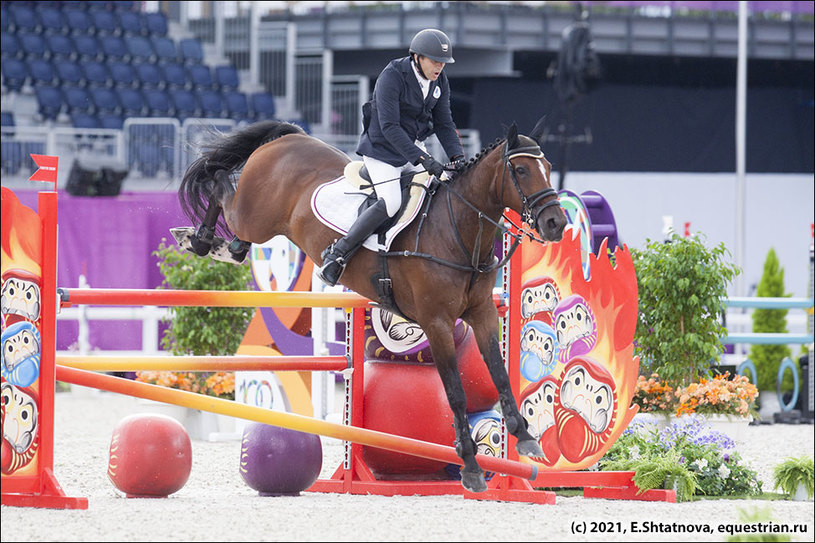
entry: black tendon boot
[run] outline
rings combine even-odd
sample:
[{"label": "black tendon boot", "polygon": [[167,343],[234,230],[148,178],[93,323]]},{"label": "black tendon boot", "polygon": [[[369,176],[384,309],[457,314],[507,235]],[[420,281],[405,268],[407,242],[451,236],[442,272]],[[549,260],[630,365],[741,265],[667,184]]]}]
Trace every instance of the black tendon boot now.
[{"label": "black tendon boot", "polygon": [[331,286],[336,285],[344,270],[350,257],[373,232],[389,218],[386,207],[386,202],[380,198],[374,205],[368,208],[360,215],[344,237],[332,244],[322,252],[323,263],[317,274],[322,281]]}]

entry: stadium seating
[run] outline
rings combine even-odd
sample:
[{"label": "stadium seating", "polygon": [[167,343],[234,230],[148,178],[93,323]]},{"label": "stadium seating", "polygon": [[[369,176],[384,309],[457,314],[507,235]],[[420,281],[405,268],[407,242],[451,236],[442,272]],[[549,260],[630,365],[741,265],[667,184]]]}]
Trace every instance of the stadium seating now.
[{"label": "stadium seating", "polygon": [[187,74],[183,67],[174,62],[158,65],[163,74],[163,78],[166,88],[186,88],[188,83]]},{"label": "stadium seating", "polygon": [[53,85],[57,84],[57,73],[53,66],[49,61],[41,59],[33,59],[28,62],[28,69],[31,85]]},{"label": "stadium seating", "polygon": [[41,35],[27,32],[19,32],[17,35],[22,53],[27,58],[41,58],[45,56],[46,50],[46,44],[44,39]]},{"label": "stadium seating", "polygon": [[132,116],[135,117],[141,116],[145,114],[145,103],[144,96],[137,90],[131,87],[125,87],[121,88],[116,88],[115,91],[118,97],[121,108],[121,112],[123,116],[128,117]]},{"label": "stadium seating", "polygon": [[117,13],[119,20],[119,25],[122,33],[126,35],[137,36],[142,34],[143,27],[141,14],[137,12],[126,10],[118,10]]},{"label": "stadium seating", "polygon": [[151,63],[134,63],[133,67],[135,71],[137,80],[139,81],[142,88],[158,88],[164,86],[163,77],[159,69],[158,65]]},{"label": "stadium seating", "polygon": [[22,2],[12,2],[8,9],[11,20],[18,32],[40,32],[40,21],[38,13],[31,7]]},{"label": "stadium seating", "polygon": [[154,117],[170,117],[174,116],[173,108],[169,96],[164,90],[156,89],[145,89],[143,93],[149,116]]},{"label": "stadium seating", "polygon": [[38,113],[42,116],[44,120],[55,120],[62,110],[63,106],[63,99],[62,94],[57,88],[45,85],[34,86],[34,90],[38,106]]},{"label": "stadium seating", "polygon": [[46,46],[50,54],[50,58],[55,61],[61,61],[74,58],[77,54],[74,43],[69,37],[63,34],[51,34],[45,36]]},{"label": "stadium seating", "polygon": [[91,33],[93,23],[88,12],[78,8],[63,8],[63,15],[69,32],[75,35],[85,35]]},{"label": "stadium seating", "polygon": [[274,98],[271,93],[260,92],[250,95],[251,108],[252,110],[254,121],[273,119],[275,117],[276,109]]},{"label": "stadium seating", "polygon": [[238,91],[230,91],[223,94],[226,105],[227,113],[227,117],[237,122],[250,120],[248,100],[246,94]]},{"label": "stadium seating", "polygon": [[175,63],[177,60],[178,54],[175,42],[170,38],[155,35],[150,37],[151,42],[156,55],[157,62],[162,63]]},{"label": "stadium seating", "polygon": [[86,89],[79,87],[71,87],[63,89],[63,92],[68,114],[73,114],[78,112],[89,113],[93,112],[93,104],[89,93]]},{"label": "stadium seating", "polygon": [[120,106],[119,99],[117,93],[112,89],[105,87],[90,88],[89,91],[96,115],[103,114],[111,114],[119,112]]},{"label": "stadium seating", "polygon": [[214,68],[215,76],[215,82],[222,92],[224,92],[238,89],[240,85],[239,77],[237,71],[234,66],[218,66]]},{"label": "stadium seating", "polygon": [[143,36],[124,36],[124,42],[128,53],[132,62],[152,62],[155,58],[155,53],[151,44],[150,40]]},{"label": "stadium seating", "polygon": [[133,87],[138,85],[138,82],[135,71],[131,65],[125,62],[113,62],[107,64],[111,74],[113,86],[120,87]]},{"label": "stadium seating", "polygon": [[18,39],[16,35],[10,32],[3,31],[0,34],[0,49],[2,52],[2,59],[11,58],[18,58],[23,53]]},{"label": "stadium seating", "polygon": [[42,6],[38,9],[41,23],[41,32],[47,35],[57,34],[62,35],[68,30],[66,23],[60,10],[55,7]]},{"label": "stadium seating", "polygon": [[187,73],[189,81],[191,82],[194,89],[203,90],[208,90],[213,88],[213,83],[212,72],[208,66],[201,64],[191,65],[187,67]]},{"label": "stadium seating", "polygon": [[22,88],[28,78],[28,70],[25,62],[19,59],[13,58],[7,58],[2,61],[2,72],[4,84],[8,92],[19,92]]},{"label": "stadium seating", "polygon": [[194,94],[191,91],[183,89],[175,89],[169,91],[169,94],[174,107],[175,115],[182,123],[186,118],[193,117],[197,117],[199,114],[199,106]]},{"label": "stadium seating", "polygon": [[98,119],[94,116],[90,114],[81,112],[77,112],[70,114],[71,123],[73,127],[78,128],[90,128],[94,129],[100,127]]},{"label": "stadium seating", "polygon": [[125,61],[129,60],[130,54],[124,40],[118,36],[100,36],[99,41],[102,52],[105,56],[108,62],[121,61]]},{"label": "stadium seating", "polygon": [[121,115],[115,114],[99,114],[98,117],[101,128],[122,130],[123,126],[123,119]]},{"label": "stadium seating", "polygon": [[90,11],[90,15],[96,36],[111,35],[115,35],[119,34],[119,26],[117,17],[113,11],[101,10]]},{"label": "stadium seating", "polygon": [[81,67],[83,68],[85,82],[88,87],[102,87],[107,86],[112,77],[106,64],[96,61],[89,60],[81,63]]},{"label": "stadium seating", "polygon": [[72,37],[78,60],[96,60],[101,58],[102,52],[100,45],[96,37],[89,35],[76,35]]},{"label": "stadium seating", "polygon": [[148,34],[163,37],[167,35],[168,31],[168,25],[166,16],[160,12],[149,12],[144,14],[144,26]]},{"label": "stadium seating", "polygon": [[199,102],[201,105],[201,110],[202,117],[211,118],[221,118],[225,109],[221,95],[217,91],[205,89],[196,91]]},{"label": "stadium seating", "polygon": [[66,60],[54,62],[57,76],[62,86],[79,86],[85,84],[85,75],[79,64]]},{"label": "stadium seating", "polygon": [[204,58],[203,49],[199,40],[192,38],[184,38],[186,39],[181,39],[179,43],[181,58],[185,64],[201,64]]}]

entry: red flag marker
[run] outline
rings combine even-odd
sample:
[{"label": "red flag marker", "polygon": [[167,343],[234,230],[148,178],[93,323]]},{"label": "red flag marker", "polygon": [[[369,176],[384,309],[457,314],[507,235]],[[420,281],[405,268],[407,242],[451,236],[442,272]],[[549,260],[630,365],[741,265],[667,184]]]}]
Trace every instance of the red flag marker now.
[{"label": "red flag marker", "polygon": [[31,156],[38,168],[29,178],[29,181],[39,181],[54,183],[54,191],[56,188],[59,156],[54,156],[31,154]]}]

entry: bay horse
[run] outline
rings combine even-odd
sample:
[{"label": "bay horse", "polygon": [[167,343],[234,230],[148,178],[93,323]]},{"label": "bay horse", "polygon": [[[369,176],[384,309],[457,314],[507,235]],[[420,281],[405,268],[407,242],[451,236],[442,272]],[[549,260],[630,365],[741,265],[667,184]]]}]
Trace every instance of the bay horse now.
[{"label": "bay horse", "polygon": [[[384,264],[375,252],[361,249],[350,261],[340,281],[344,286],[419,324],[426,336],[454,418],[457,454],[463,459],[462,486],[472,492],[486,491],[485,479],[475,457],[477,451],[466,416],[466,399],[457,365],[453,331],[458,317],[470,325],[499,395],[501,409],[508,432],[517,438],[516,449],[521,456],[544,456],[539,445],[529,432],[513,396],[499,345],[499,318],[492,294],[498,267],[493,241],[506,207],[516,210],[544,241],[560,241],[567,220],[550,181],[551,164],[545,158],[537,140],[543,133],[543,118],[529,136],[519,135],[514,122],[507,131],[506,138],[493,143],[457,169],[452,179],[430,185],[422,219],[415,221],[395,238]],[[204,257],[212,247],[214,232],[236,235],[228,246],[236,261],[242,261],[251,243],[261,244],[277,235],[284,235],[319,265],[322,251],[340,235],[321,223],[311,210],[312,193],[322,184],[341,177],[350,158],[341,151],[309,135],[296,125],[274,120],[256,123],[217,138],[187,170],[179,187],[179,198],[186,215],[199,226],[190,249]],[[383,268],[390,273],[392,292],[386,297],[379,288]],[[236,186],[233,179],[242,167]],[[432,197],[443,190],[444,198]]]}]

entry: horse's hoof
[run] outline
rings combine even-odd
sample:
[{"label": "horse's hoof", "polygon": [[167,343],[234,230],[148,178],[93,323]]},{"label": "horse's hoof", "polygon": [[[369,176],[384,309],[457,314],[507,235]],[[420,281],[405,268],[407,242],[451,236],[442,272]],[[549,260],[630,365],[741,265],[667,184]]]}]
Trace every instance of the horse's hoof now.
[{"label": "horse's hoof", "polygon": [[461,471],[461,482],[463,487],[470,492],[479,493],[487,490],[487,486],[482,472],[472,473]]},{"label": "horse's hoof", "polygon": [[241,264],[243,260],[238,260],[235,254],[229,251],[229,243],[223,238],[216,236],[213,241],[212,247],[209,253],[209,257],[214,260],[232,264]]},{"label": "horse's hoof", "polygon": [[516,447],[516,451],[520,456],[535,457],[543,457],[544,454],[538,442],[534,440],[527,440],[523,441],[519,441]]},{"label": "horse's hoof", "polygon": [[171,228],[170,231],[176,241],[181,248],[187,250],[191,250],[191,239],[195,232],[195,229],[191,227],[177,227],[175,228]]}]

